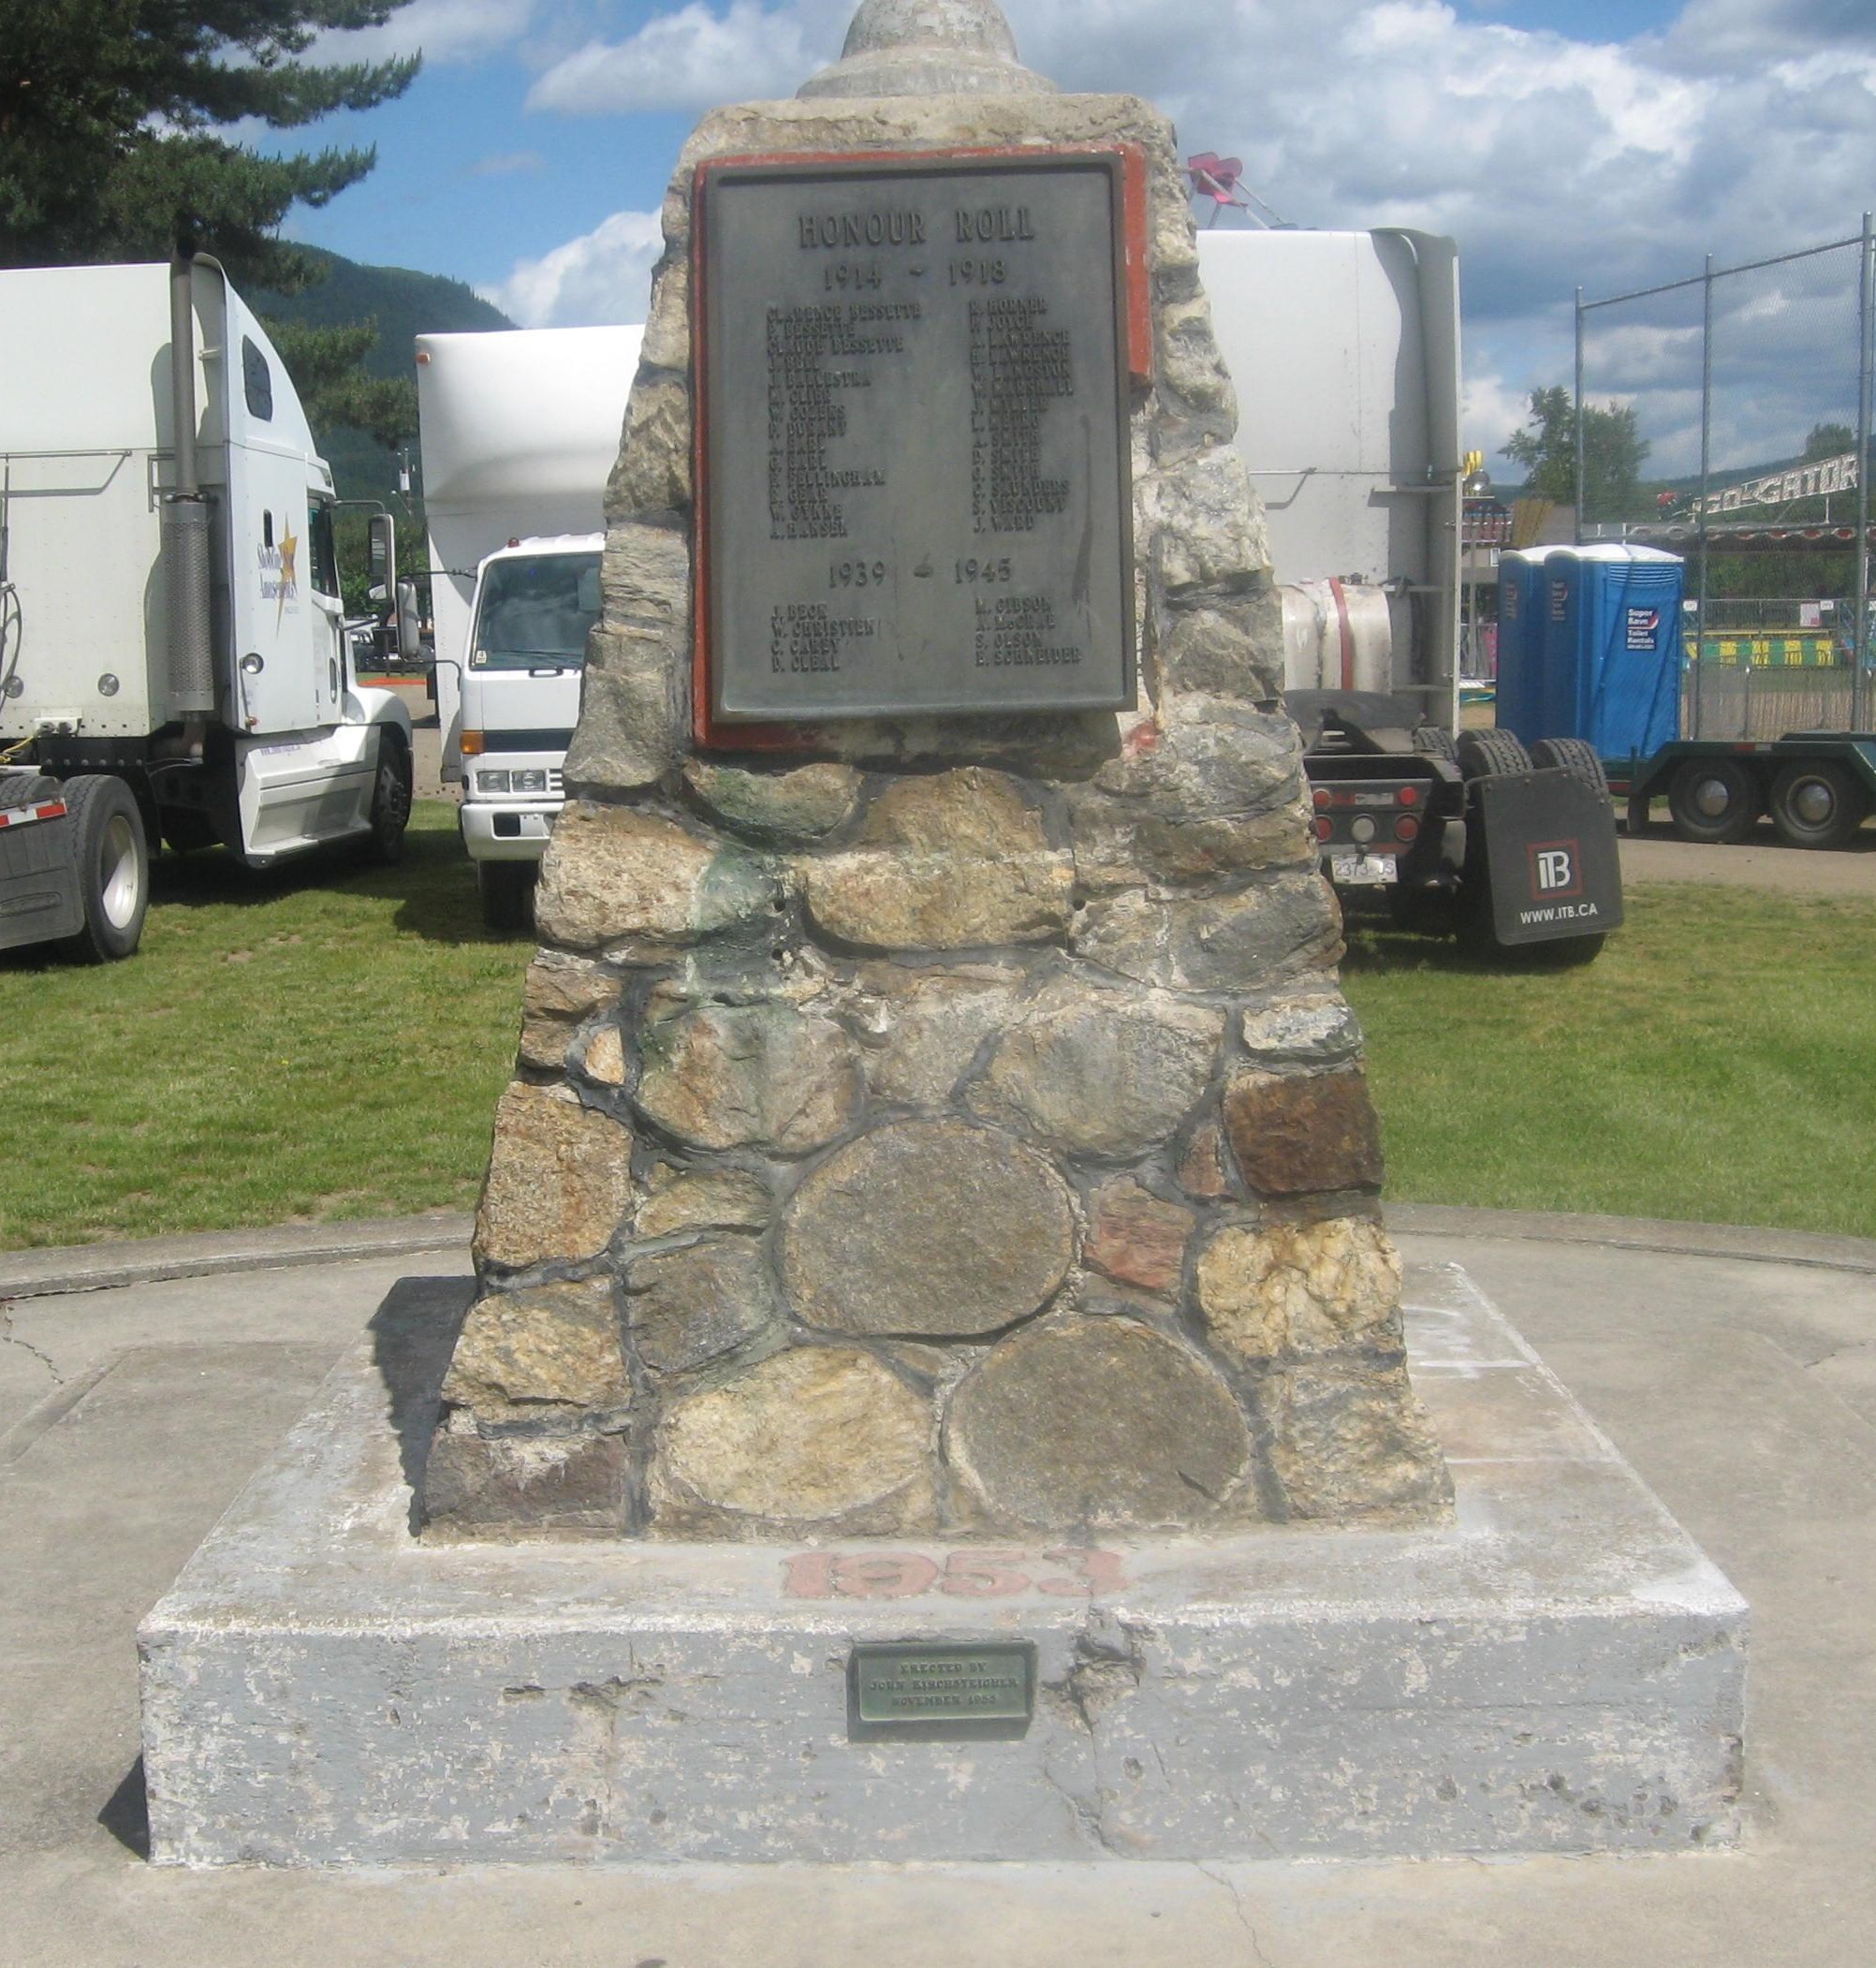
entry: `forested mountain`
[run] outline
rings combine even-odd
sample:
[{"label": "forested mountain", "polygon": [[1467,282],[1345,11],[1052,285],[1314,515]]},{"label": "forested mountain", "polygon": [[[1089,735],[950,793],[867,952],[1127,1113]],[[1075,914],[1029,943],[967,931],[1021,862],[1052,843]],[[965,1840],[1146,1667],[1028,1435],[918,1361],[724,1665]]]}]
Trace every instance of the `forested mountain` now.
[{"label": "forested mountain", "polygon": [[[329,271],[325,279],[291,296],[261,291],[246,297],[263,317],[327,326],[375,319],[379,336],[363,365],[372,375],[414,381],[413,341],[418,333],[512,329],[516,324],[461,281],[398,268],[363,265],[324,251],[303,248]],[[396,487],[396,460],[365,433],[343,428],[318,430],[315,434],[331,466],[341,498],[389,498]]]}]

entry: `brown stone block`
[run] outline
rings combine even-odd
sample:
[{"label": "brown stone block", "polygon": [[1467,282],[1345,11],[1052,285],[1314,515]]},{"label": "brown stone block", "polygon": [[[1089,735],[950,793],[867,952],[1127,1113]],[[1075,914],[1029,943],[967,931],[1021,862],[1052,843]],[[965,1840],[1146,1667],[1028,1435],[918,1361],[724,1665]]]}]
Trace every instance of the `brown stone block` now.
[{"label": "brown stone block", "polygon": [[1180,1279],[1185,1245],[1197,1220],[1194,1212],[1157,1198],[1129,1176],[1104,1184],[1092,1200],[1092,1224],[1084,1254],[1086,1260],[1116,1281],[1159,1294],[1176,1288]]},{"label": "brown stone block", "polygon": [[776,1308],[765,1268],[752,1241],[743,1240],[701,1244],[635,1259],[626,1275],[628,1326],[638,1356],[654,1373],[684,1373],[749,1344],[775,1323]]},{"label": "brown stone block", "polygon": [[1271,1432],[1270,1458],[1293,1518],[1336,1521],[1412,1521],[1436,1518],[1451,1508],[1452,1484],[1424,1409],[1414,1393],[1404,1365],[1354,1361],[1303,1365],[1268,1377],[1261,1390]]},{"label": "brown stone block", "polygon": [[1238,1073],[1227,1083],[1223,1103],[1224,1122],[1237,1164],[1250,1186],[1261,1196],[1281,1197],[1342,1189],[1378,1188],[1383,1179],[1383,1160],[1378,1124],[1364,1074],[1352,1070],[1286,1077],[1253,1071]]},{"label": "brown stone block", "polygon": [[881,1535],[936,1528],[930,1407],[886,1366],[857,1348],[805,1345],[773,1356],[727,1383],[674,1404],[660,1425],[651,1473],[652,1535],[751,1538],[816,1535]]},{"label": "brown stone block", "polygon": [[1004,860],[863,848],[802,863],[809,916],[817,930],[847,946],[880,950],[943,950],[1048,940],[1063,934],[1069,924],[1074,887],[1073,862],[1067,854],[1034,853]]},{"label": "brown stone block", "polygon": [[975,1336],[1034,1314],[1063,1283],[1073,1254],[1074,1220],[1067,1188],[1051,1165],[1007,1135],[953,1121],[914,1121],[876,1128],[838,1150],[808,1176],[788,1204],[781,1257],[784,1287],[799,1317],[812,1326],[856,1335]]},{"label": "brown stone block", "polygon": [[1187,1194],[1206,1202],[1221,1199],[1230,1194],[1230,1182],[1224,1160],[1225,1153],[1223,1133],[1216,1122],[1207,1121],[1193,1131],[1178,1170],[1179,1182]]},{"label": "brown stone block", "polygon": [[839,827],[855,809],[862,783],[861,774],[848,764],[822,761],[782,771],[762,772],[721,765],[692,757],[683,767],[683,778],[696,800],[723,824],[760,838],[799,842],[818,838]]},{"label": "brown stone block", "polygon": [[768,1223],[771,1203],[767,1186],[755,1177],[733,1170],[678,1171],[667,1168],[652,1178],[652,1192],[639,1206],[633,1228],[639,1239],[662,1237],[688,1229],[710,1227],[761,1227]]},{"label": "brown stone block", "polygon": [[498,1102],[491,1158],[478,1210],[475,1244],[476,1262],[517,1269],[550,1260],[579,1260],[604,1250],[621,1223],[631,1199],[631,1135],[612,1119],[582,1108],[570,1090],[511,1083]]},{"label": "brown stone block", "polygon": [[1311,1355],[1349,1347],[1390,1348],[1400,1344],[1399,1304],[1401,1271],[1399,1255],[1380,1226],[1362,1218],[1334,1217],[1312,1222],[1225,1226],[1208,1242],[1197,1262],[1196,1299],[1210,1341],[1223,1354],[1257,1364],[1282,1356]]},{"label": "brown stone block", "polygon": [[712,1150],[753,1145],[784,1154],[801,1154],[830,1140],[847,1128],[860,1112],[865,1084],[857,1050],[843,1028],[828,1018],[803,1014],[780,999],[741,1006],[708,1006],[650,1025],[639,1037],[640,1071],[634,1101],[643,1116],[684,1142]]},{"label": "brown stone block", "polygon": [[868,1025],[867,1069],[874,1093],[886,1099],[932,1106],[945,1104],[986,1037],[1008,1024],[1023,974],[1013,965],[970,965],[954,971],[908,970],[887,962],[867,964],[859,978],[859,1004]]},{"label": "brown stone block", "polygon": [[1248,1428],[1227,1388],[1212,1369],[1165,1336],[1123,1316],[1065,1319],[1026,1329],[1003,1341],[960,1382],[950,1401],[944,1435],[947,1460],[993,1522],[1049,1530],[1177,1528],[1211,1521],[1235,1501],[1251,1467]]},{"label": "brown stone block", "polygon": [[1341,911],[1328,885],[1313,873],[1297,872],[1224,896],[1160,896],[1145,890],[1127,891],[1090,903],[1076,919],[1073,946],[1077,955],[1124,977],[1176,989],[1224,992],[1248,990],[1301,972],[1327,969],[1341,955]]},{"label": "brown stone block", "polygon": [[975,766],[897,779],[877,796],[867,812],[860,837],[863,845],[898,847],[918,855],[954,855],[974,859],[992,859],[1046,851],[1048,844],[1039,816],[1027,801],[1019,782],[1004,774]]},{"label": "brown stone block", "polygon": [[1021,1013],[996,1048],[982,1080],[970,1090],[972,1109],[986,1119],[1021,1126],[1048,1144],[1068,1153],[1130,1155],[1173,1134],[1209,1083],[1224,1029],[1223,1014],[1165,993],[1102,991],[1077,979],[1063,979],[1046,988]]},{"label": "brown stone block", "polygon": [[579,950],[621,946],[632,961],[654,961],[702,938],[765,916],[780,890],[775,869],[747,852],[721,846],[660,815],[633,809],[570,800],[557,819],[542,866],[535,905],[536,924],[544,939]]},{"label": "brown stone block", "polygon": [[620,1314],[609,1278],[548,1285],[483,1298],[471,1306],[441,1391],[445,1405],[468,1408],[483,1418],[515,1419],[545,1405],[610,1410],[630,1404],[631,1388],[624,1359]]},{"label": "brown stone block", "polygon": [[469,1425],[440,1428],[432,1440],[424,1473],[423,1517],[426,1536],[508,1540],[530,1536],[621,1536],[626,1528],[627,1457],[623,1440],[610,1434],[481,1436]]},{"label": "brown stone block", "polygon": [[676,761],[688,719],[679,682],[688,661],[688,616],[665,624],[603,624],[591,634],[582,682],[580,717],[564,764],[566,785],[576,790],[600,789],[608,792],[641,789],[656,785]]},{"label": "brown stone block", "polygon": [[641,369],[633,385],[626,408],[621,452],[607,487],[606,510],[619,515],[687,509],[692,500],[692,419],[689,390],[683,375]]}]

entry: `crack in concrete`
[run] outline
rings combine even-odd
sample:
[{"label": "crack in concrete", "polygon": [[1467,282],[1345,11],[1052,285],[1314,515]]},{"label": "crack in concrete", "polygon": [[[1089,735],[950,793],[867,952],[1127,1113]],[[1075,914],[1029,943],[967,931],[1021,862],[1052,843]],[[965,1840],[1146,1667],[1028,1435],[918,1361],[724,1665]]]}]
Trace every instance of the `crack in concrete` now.
[{"label": "crack in concrete", "polygon": [[1206,1863],[1194,1861],[1195,1870],[1226,1892],[1230,1898],[1236,1917],[1248,1937],[1254,1961],[1263,1968],[1274,1968],[1274,1964],[1264,1949],[1256,1929],[1245,1909],[1240,1891],[1230,1879]]},{"label": "crack in concrete", "polygon": [[12,1331],[15,1300],[0,1300],[0,1344],[20,1347],[42,1364],[51,1374],[55,1386],[64,1386],[66,1377],[48,1355],[38,1347]]}]

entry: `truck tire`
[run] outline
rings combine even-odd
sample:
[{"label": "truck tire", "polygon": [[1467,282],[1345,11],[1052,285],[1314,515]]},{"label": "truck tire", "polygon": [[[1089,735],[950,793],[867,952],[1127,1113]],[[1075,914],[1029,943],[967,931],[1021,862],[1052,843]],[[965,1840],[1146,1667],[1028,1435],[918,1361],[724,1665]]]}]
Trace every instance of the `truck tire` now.
[{"label": "truck tire", "polygon": [[139,946],[149,902],[149,852],[140,814],[131,790],[120,778],[105,775],[82,775],[65,781],[62,789],[71,828],[84,921],[82,929],[59,946],[66,956],[84,962],[102,962],[129,957]]},{"label": "truck tire", "polygon": [[1513,733],[1493,728],[1471,728],[1459,733],[1455,745],[1455,756],[1463,778],[1469,781],[1490,776],[1530,771],[1532,762],[1522,744]]},{"label": "truck tire", "polygon": [[539,863],[530,860],[477,861],[476,866],[477,884],[484,927],[497,934],[529,933],[533,929],[534,897]]},{"label": "truck tire", "polygon": [[404,836],[412,810],[413,778],[410,752],[398,727],[388,725],[381,729],[371,814],[370,858],[383,865],[393,865],[402,859]]},{"label": "truck tire", "polygon": [[1765,804],[1758,779],[1751,770],[1735,757],[1692,758],[1678,769],[1668,788],[1669,812],[1676,830],[1686,840],[1708,844],[1736,844],[1747,838],[1756,824]]},{"label": "truck tire", "polygon": [[1593,747],[1584,740],[1566,738],[1538,740],[1530,749],[1531,763],[1534,769],[1561,769],[1604,798],[1609,797],[1608,783],[1601,761]]},{"label": "truck tire", "polygon": [[1453,734],[1441,726],[1420,725],[1412,733],[1412,744],[1415,753],[1452,761],[1457,757]]},{"label": "truck tire", "polygon": [[1769,802],[1770,816],[1779,838],[1788,845],[1810,848],[1834,848],[1845,844],[1860,827],[1869,808],[1862,790],[1843,769],[1832,761],[1797,761],[1784,767],[1772,785]]}]

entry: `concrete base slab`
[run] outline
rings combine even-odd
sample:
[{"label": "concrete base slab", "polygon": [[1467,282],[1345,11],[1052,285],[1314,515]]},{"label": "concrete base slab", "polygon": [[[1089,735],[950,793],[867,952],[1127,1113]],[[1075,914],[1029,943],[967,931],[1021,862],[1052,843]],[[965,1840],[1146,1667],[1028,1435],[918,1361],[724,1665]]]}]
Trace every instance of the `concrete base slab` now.
[{"label": "concrete base slab", "polygon": [[[1410,1271],[1408,1329],[1413,1373],[1449,1454],[1458,1499],[1455,1523],[1434,1532],[1274,1532],[1107,1548],[628,1546],[422,1547],[409,1534],[412,1485],[451,1334],[387,1314],[142,1624],[142,1704],[153,1856],[162,1863],[355,1864],[459,1859],[784,1860],[1356,1858],[1687,1847],[1737,1836],[1747,1608],[1536,1358],[1457,1267]],[[850,1740],[847,1661],[858,1641],[1033,1641],[1039,1682],[1033,1721],[1021,1740],[945,1742]]]}]

